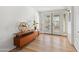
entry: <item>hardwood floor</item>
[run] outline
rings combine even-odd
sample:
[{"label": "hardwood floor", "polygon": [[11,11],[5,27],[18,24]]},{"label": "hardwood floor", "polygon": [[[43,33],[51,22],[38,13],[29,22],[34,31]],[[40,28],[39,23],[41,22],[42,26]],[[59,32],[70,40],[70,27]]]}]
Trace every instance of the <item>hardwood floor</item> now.
[{"label": "hardwood floor", "polygon": [[62,36],[51,35],[45,34],[40,34],[39,37],[37,37],[34,41],[29,44],[25,46],[21,49],[16,49],[12,50],[14,53],[14,51],[17,52],[76,52],[76,49],[71,45],[66,37]]}]

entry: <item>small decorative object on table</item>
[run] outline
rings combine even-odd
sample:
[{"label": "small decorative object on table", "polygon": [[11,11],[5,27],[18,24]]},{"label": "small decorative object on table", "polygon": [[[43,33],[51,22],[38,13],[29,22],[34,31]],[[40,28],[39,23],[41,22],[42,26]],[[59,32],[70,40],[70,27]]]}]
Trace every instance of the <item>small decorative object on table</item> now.
[{"label": "small decorative object on table", "polygon": [[25,32],[29,30],[28,25],[26,22],[22,22],[20,23],[18,28],[20,32]]}]

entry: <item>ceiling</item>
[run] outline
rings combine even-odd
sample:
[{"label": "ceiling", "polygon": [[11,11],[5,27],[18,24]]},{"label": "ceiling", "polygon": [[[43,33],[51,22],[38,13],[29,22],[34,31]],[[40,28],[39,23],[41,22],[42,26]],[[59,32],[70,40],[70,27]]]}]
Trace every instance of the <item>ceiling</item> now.
[{"label": "ceiling", "polygon": [[64,9],[66,7],[64,6],[34,6],[32,7],[38,11],[46,11],[53,10]]}]

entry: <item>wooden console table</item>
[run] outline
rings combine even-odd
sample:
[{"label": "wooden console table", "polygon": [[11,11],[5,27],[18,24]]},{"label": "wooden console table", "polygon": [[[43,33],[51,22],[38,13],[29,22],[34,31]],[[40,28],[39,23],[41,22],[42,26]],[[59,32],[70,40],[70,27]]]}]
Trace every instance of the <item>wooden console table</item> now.
[{"label": "wooden console table", "polygon": [[14,45],[17,47],[21,48],[25,45],[29,43],[35,39],[39,34],[39,32],[35,31],[30,31],[32,32],[22,33],[20,32],[15,34],[16,36],[14,38]]}]

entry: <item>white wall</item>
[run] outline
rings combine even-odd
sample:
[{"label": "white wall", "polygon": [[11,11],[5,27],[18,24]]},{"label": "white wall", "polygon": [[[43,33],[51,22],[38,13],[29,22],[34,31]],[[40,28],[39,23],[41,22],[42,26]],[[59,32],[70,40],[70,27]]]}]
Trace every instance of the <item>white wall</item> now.
[{"label": "white wall", "polygon": [[79,50],[79,7],[77,6],[78,7],[74,7],[74,45],[78,52]]},{"label": "white wall", "polygon": [[32,23],[32,19],[33,21],[35,19],[35,15],[37,19],[37,14],[36,16],[37,13],[33,8],[29,7],[0,7],[0,51],[8,51],[14,48],[13,41],[13,34],[17,32],[18,31],[18,27],[17,29],[18,25],[17,25],[18,21],[22,19],[27,21],[28,23]]},{"label": "white wall", "polygon": [[[69,6],[64,9],[68,9],[66,10],[66,17],[67,23],[66,21],[67,25],[67,29],[68,39],[71,44],[73,44],[73,34],[72,29],[73,31],[72,26],[73,26],[72,23],[73,20],[72,13],[73,15],[72,6]],[[70,12],[67,11],[68,10],[70,10]]]},{"label": "white wall", "polygon": [[68,29],[69,27],[68,32],[68,36],[70,43],[74,45],[77,51],[79,51],[79,32],[78,34],[79,30],[79,7],[78,6],[76,7],[76,6],[71,8],[73,9],[70,11],[72,11],[71,14],[71,19],[70,17],[71,21],[71,22],[67,24],[69,24],[68,27],[69,25]]}]

